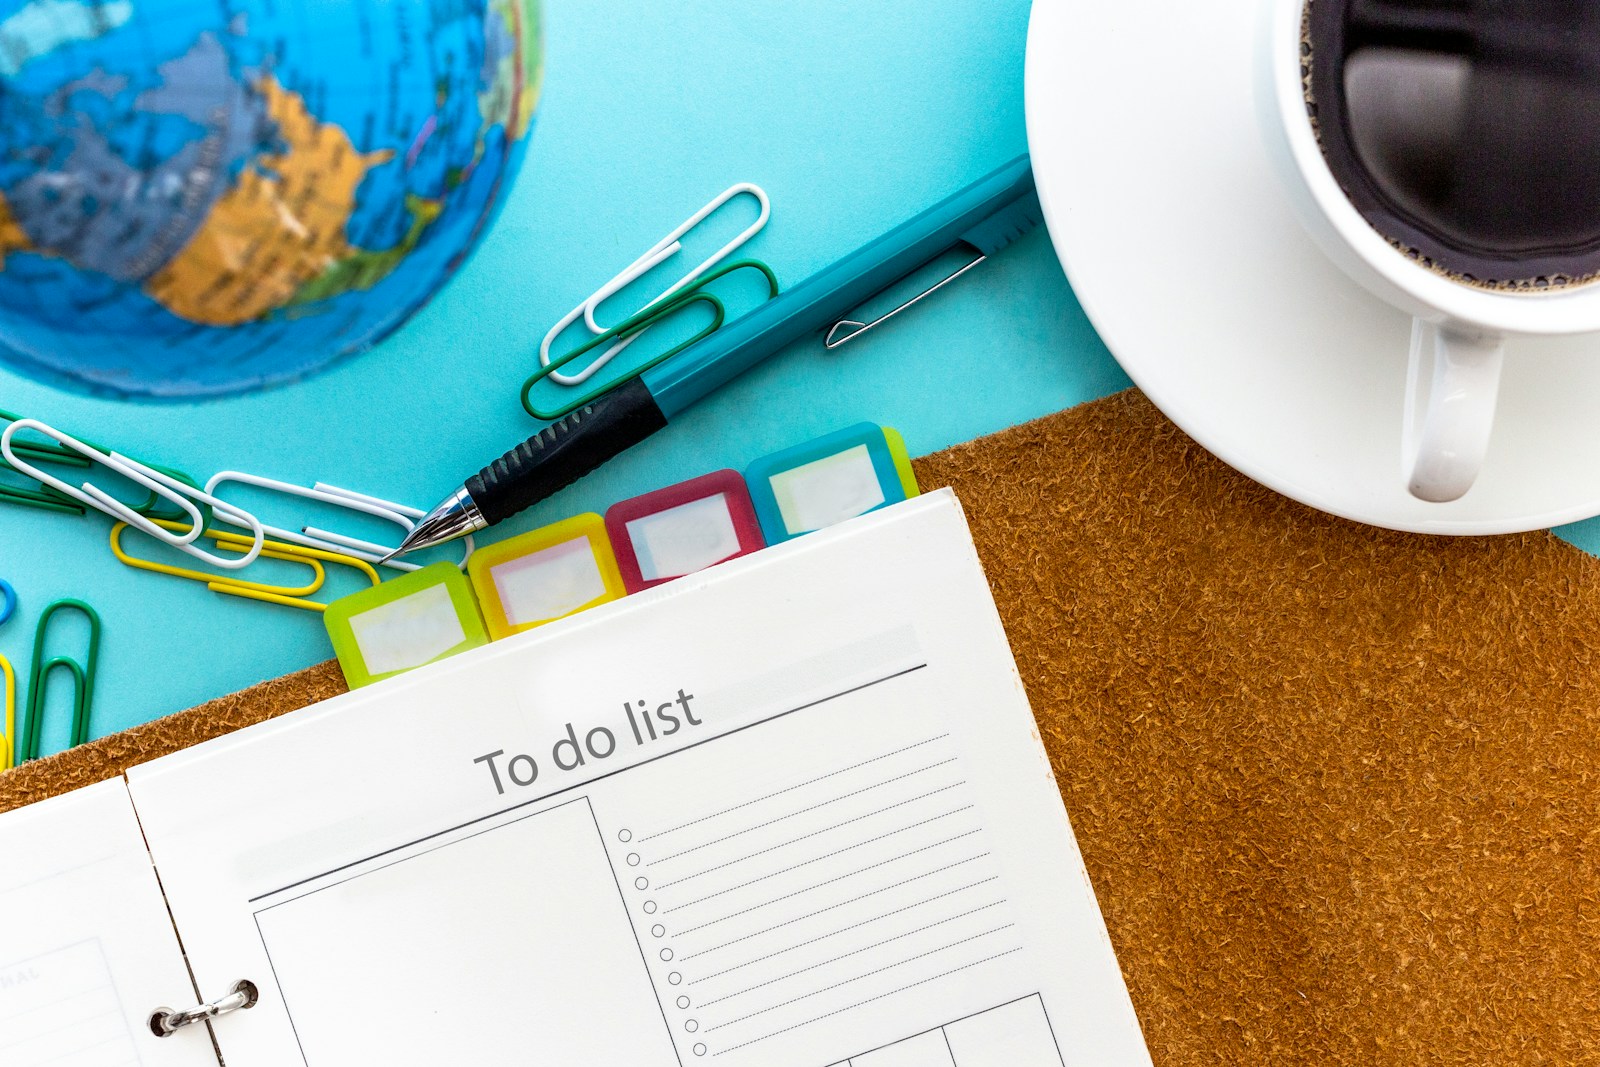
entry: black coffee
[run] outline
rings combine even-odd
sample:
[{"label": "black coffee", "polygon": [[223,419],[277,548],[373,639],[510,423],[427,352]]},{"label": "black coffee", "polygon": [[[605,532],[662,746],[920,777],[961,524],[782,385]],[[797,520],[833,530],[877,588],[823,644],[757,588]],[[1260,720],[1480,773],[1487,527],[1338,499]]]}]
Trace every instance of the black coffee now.
[{"label": "black coffee", "polygon": [[1425,265],[1470,284],[1499,289],[1543,289],[1588,281],[1600,276],[1600,0],[1309,0],[1306,24],[1307,99],[1325,159],[1353,204],[1379,233]]}]

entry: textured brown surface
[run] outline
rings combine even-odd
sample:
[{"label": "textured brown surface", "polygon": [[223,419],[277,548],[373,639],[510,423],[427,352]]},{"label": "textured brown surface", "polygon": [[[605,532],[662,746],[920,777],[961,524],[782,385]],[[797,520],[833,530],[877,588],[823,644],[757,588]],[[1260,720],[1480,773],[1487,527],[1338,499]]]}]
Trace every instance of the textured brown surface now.
[{"label": "textured brown surface", "polygon": [[[1546,534],[1490,539],[1430,539],[1369,529],[1317,514],[1253,485],[1202,451],[1131,392],[917,461],[923,486],[954,485],[964,502],[1152,1052],[1157,1064],[1600,1064],[1600,563]],[[343,690],[337,669],[328,664],[0,777],[0,808],[107,776],[130,764]]]},{"label": "textured brown surface", "polygon": [[268,681],[166,718],[0,773],[0,812],[116,776],[130,767],[348,691],[336,661],[331,660],[298,672]]},{"label": "textured brown surface", "polygon": [[1127,393],[922,460],[923,485],[954,485],[963,500],[1156,1064],[1499,1064],[1600,1062],[1600,562],[1544,533],[1492,539],[1436,539],[1379,531],[1320,515],[1252,484],[1201,450],[1136,394]]}]

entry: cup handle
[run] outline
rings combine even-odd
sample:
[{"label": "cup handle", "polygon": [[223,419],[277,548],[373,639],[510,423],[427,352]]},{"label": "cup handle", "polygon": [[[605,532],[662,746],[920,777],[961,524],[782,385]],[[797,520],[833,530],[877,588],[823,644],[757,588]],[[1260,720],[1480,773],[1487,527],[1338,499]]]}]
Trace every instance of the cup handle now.
[{"label": "cup handle", "polygon": [[1481,468],[1489,442],[1498,393],[1504,349],[1503,338],[1493,334],[1413,320],[1402,449],[1410,494],[1424,501],[1446,502],[1458,499],[1471,488]]}]

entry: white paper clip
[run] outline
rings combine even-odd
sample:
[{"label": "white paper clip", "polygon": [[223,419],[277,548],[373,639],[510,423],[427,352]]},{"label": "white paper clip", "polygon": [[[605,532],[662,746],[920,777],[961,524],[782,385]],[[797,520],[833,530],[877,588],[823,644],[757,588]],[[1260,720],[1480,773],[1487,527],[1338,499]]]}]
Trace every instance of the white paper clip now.
[{"label": "white paper clip", "polygon": [[[662,302],[691,285],[762,230],[770,217],[770,201],[765,191],[753,183],[737,183],[722,192],[562,318],[543,338],[539,351],[540,364],[548,367],[552,360],[550,350],[555,339],[582,316],[593,334],[602,334],[606,329],[597,322],[595,312],[599,304],[681,250],[681,239],[714,212],[738,195],[747,194],[755,198],[761,207],[758,218],[737,236],[647,304],[642,311]],[[560,385],[571,386],[585,382],[646,331],[642,330],[618,341],[576,373],[552,372],[548,377]]]},{"label": "white paper clip", "polygon": [[[218,567],[231,570],[244,568],[256,560],[265,542],[265,529],[252,515],[146,465],[118,453],[105,453],[35,419],[18,419],[0,433],[0,456],[17,471],[79,502],[138,529],[165,544]],[[19,458],[12,448],[12,438],[24,429],[33,431],[121,475],[178,507],[190,519],[191,528],[181,533],[169,532],[87,480],[77,488]],[[204,520],[194,502],[209,505],[218,519],[251,531],[253,544],[243,555],[221,556],[202,549],[194,543],[204,531]]]},{"label": "white paper clip", "polygon": [[[414,528],[415,521],[426,513],[422,510],[320,482],[309,488],[278,480],[236,471],[222,471],[212,477],[206,484],[206,492],[214,494],[226,483],[241,484],[357,511],[395,524],[402,530],[402,537]],[[340,553],[374,564],[393,551],[392,547],[309,526],[301,527],[298,531],[263,524],[266,533],[277,539],[302,546]],[[382,565],[401,571],[415,571],[419,564],[397,559]],[[472,537],[462,538],[464,554],[459,566],[464,568],[475,547]]]}]

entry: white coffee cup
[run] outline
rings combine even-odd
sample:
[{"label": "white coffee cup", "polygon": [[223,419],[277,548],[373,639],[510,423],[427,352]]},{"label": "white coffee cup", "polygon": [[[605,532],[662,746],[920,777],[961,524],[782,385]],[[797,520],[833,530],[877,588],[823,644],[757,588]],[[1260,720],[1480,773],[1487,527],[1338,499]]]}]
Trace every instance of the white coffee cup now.
[{"label": "white coffee cup", "polygon": [[1506,338],[1600,333],[1600,283],[1536,292],[1491,290],[1459,282],[1415,262],[1372,227],[1344,193],[1322,154],[1308,111],[1302,68],[1304,0],[1261,0],[1263,13],[1261,108],[1268,143],[1302,222],[1322,250],[1362,287],[1413,317],[1409,373],[1402,411],[1402,467],[1411,494],[1425,501],[1446,502],[1462,497],[1477,478],[1489,446]]}]

